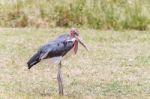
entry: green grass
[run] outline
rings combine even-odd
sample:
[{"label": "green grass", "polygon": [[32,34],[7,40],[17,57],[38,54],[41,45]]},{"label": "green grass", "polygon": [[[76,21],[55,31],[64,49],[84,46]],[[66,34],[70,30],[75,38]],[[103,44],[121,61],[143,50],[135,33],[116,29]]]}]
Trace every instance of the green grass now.
[{"label": "green grass", "polygon": [[4,1],[6,0],[0,0],[0,26],[7,27],[52,27],[59,26],[72,27],[76,26],[81,27],[86,27],[98,29],[105,29],[103,30],[112,29],[118,30],[127,29],[133,29],[144,30],[149,29],[150,25],[150,4],[149,0],[96,0],[45,0],[39,0],[37,3],[37,0],[10,0]]},{"label": "green grass", "polygon": [[[90,50],[91,51],[87,52],[80,45],[79,50],[77,55],[64,61],[63,62],[63,66],[64,88],[65,94],[64,99],[69,98],[82,98],[92,99],[95,98],[110,99],[121,98],[142,99],[146,99],[150,97],[150,79],[149,75],[150,71],[150,45],[150,31],[101,31],[83,28],[80,31],[81,35],[86,42]],[[10,97],[14,99],[27,99],[60,98],[58,95],[58,89],[56,76],[57,74],[57,66],[47,62],[43,62],[33,67],[30,72],[27,69],[26,63],[29,58],[34,54],[41,45],[45,43],[63,33],[69,30],[68,28],[59,28],[43,29],[25,28],[21,29],[15,28],[0,28],[0,98],[5,99],[10,99]]]}]

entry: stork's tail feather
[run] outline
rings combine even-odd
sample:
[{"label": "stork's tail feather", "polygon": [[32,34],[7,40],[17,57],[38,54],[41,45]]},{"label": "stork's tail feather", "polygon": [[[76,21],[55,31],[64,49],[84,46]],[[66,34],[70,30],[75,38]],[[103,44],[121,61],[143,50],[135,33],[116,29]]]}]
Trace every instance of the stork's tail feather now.
[{"label": "stork's tail feather", "polygon": [[28,69],[29,69],[36,64],[40,62],[40,53],[38,51],[37,53],[33,55],[27,63],[28,67]]}]

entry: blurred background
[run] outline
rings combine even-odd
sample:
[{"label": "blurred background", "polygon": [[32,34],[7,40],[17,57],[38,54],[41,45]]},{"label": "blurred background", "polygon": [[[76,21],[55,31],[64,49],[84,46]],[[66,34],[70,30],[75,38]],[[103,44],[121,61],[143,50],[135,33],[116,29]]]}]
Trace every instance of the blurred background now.
[{"label": "blurred background", "polygon": [[150,0],[0,0],[0,99],[60,99],[58,92],[58,88],[56,76],[57,72],[57,66],[49,63],[48,61],[39,63],[29,71],[27,69],[27,65],[26,63],[29,59],[38,49],[41,46],[49,41],[54,39],[60,35],[69,31],[71,27],[77,27],[80,32],[80,34],[89,48],[89,52],[86,52],[80,45],[77,55],[71,57],[64,61],[63,62],[62,70],[64,79],[64,91],[65,95],[62,99],[149,99],[150,95]]},{"label": "blurred background", "polygon": [[58,26],[61,27],[70,27],[74,26],[81,27],[85,27],[97,29],[105,29],[103,30],[110,29],[120,30],[125,29],[132,29],[145,30],[150,28],[150,1],[148,0],[37,0],[0,0],[0,26],[3,27],[39,27],[43,28],[54,27]]}]

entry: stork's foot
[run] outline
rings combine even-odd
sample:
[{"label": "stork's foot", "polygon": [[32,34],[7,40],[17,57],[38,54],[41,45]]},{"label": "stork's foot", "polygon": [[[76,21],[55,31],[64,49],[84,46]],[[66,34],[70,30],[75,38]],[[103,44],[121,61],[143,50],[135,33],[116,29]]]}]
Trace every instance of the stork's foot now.
[{"label": "stork's foot", "polygon": [[63,96],[64,95],[63,90],[63,88],[59,90],[59,95]]}]

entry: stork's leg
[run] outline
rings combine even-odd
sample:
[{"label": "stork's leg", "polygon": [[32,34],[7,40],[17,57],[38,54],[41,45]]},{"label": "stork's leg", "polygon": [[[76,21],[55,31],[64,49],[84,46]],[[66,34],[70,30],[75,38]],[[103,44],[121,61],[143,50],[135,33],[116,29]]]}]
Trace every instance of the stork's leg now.
[{"label": "stork's leg", "polygon": [[61,71],[61,61],[58,66],[58,72],[57,77],[59,89],[59,95],[63,95],[63,87],[62,80],[63,82]]}]

